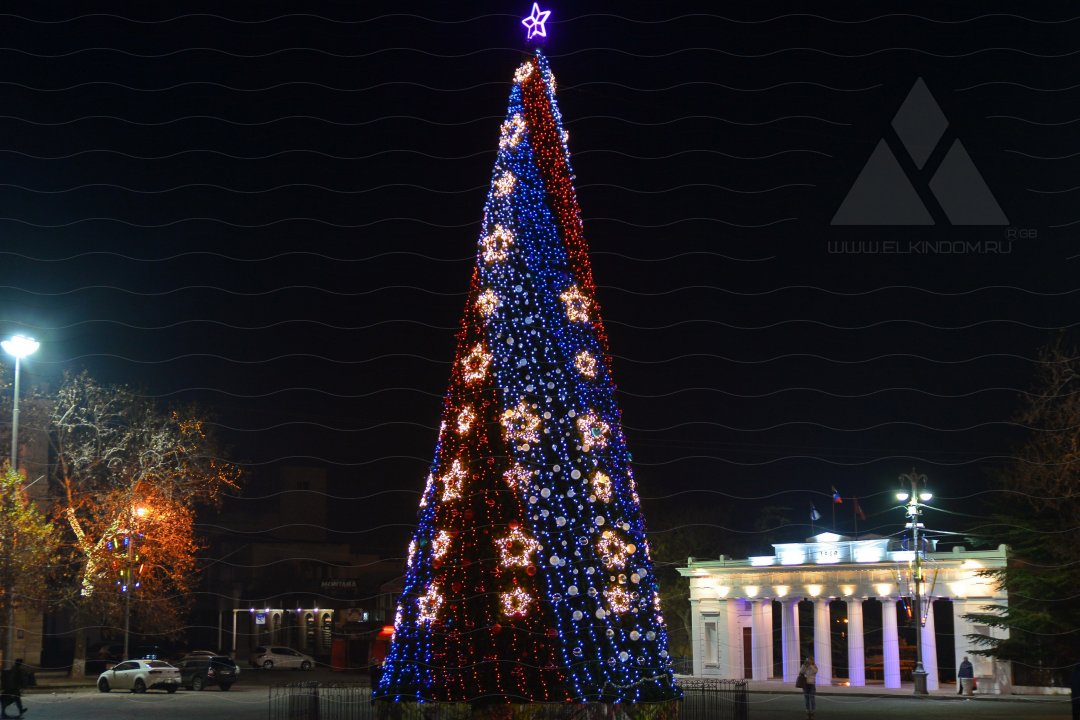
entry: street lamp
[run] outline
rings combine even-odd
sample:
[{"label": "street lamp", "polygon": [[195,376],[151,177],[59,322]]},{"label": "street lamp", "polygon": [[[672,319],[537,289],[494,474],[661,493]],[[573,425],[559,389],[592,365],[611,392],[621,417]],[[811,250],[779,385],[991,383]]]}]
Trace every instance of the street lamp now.
[{"label": "street lamp", "polygon": [[[921,516],[921,505],[934,497],[927,487],[927,476],[916,472],[913,468],[911,473],[899,475],[902,485],[896,496],[898,500],[906,503],[905,511],[909,521],[906,526],[912,530],[914,557],[914,593],[916,652],[916,663],[913,673],[914,694],[927,695],[927,674],[923,665],[922,640],[922,614],[921,595],[922,573],[922,551],[919,532],[923,525],[920,520]],[[911,489],[910,493],[904,488],[904,483],[910,483]]]},{"label": "street lamp", "polygon": [[126,538],[127,562],[126,574],[122,586],[125,596],[124,650],[123,656],[125,660],[129,658],[130,632],[130,600],[136,585],[134,578],[134,566],[135,556],[134,552],[135,536],[135,519],[145,517],[149,511],[144,507],[135,508],[129,505],[129,511],[128,526]]},{"label": "street lamp", "polygon": [[[15,358],[13,392],[12,432],[10,467],[14,473],[18,468],[18,424],[19,412],[20,360],[39,349],[39,343],[31,338],[21,335],[16,335],[11,338],[0,342],[0,347]],[[13,580],[9,578],[9,584],[4,588],[7,608],[6,631],[4,650],[4,667],[8,669],[13,668],[15,616]],[[13,544],[5,549],[10,559],[14,553],[14,535],[8,541]]]}]

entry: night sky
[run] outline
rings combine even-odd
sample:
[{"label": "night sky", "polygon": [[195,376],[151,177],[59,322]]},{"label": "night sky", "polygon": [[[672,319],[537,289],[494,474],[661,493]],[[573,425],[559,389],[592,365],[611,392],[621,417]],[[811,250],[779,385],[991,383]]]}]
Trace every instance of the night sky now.
[{"label": "night sky", "polygon": [[[904,519],[891,497],[898,474],[915,467],[929,476],[942,509],[926,522],[945,529],[976,525],[989,508],[968,498],[986,489],[1024,434],[1012,424],[1019,393],[1029,387],[1037,348],[1075,323],[1078,213],[1075,61],[1079,20],[1067,3],[1045,3],[1012,15],[1016,3],[878,3],[579,3],[554,5],[545,49],[556,77],[627,432],[651,529],[663,532],[688,521],[748,532],[764,503],[788,507],[787,540],[806,538],[811,501],[829,520],[830,489],[861,498],[872,532],[896,533]],[[429,464],[512,74],[528,49],[519,20],[531,3],[346,3],[7,3],[0,56],[0,333],[26,332],[43,343],[26,367],[27,381],[56,384],[63,371],[85,368],[106,381],[132,383],[164,401],[198,401],[212,412],[222,437],[249,472],[248,496],[277,464],[328,466],[342,500],[330,524],[390,554],[401,554]],[[898,162],[935,224],[839,226],[830,223],[880,140],[906,149],[890,122],[920,77],[949,123],[922,171],[903,152]],[[952,223],[931,189],[933,169],[958,138],[1007,219],[1007,226]],[[850,530],[850,501],[838,529]]]}]

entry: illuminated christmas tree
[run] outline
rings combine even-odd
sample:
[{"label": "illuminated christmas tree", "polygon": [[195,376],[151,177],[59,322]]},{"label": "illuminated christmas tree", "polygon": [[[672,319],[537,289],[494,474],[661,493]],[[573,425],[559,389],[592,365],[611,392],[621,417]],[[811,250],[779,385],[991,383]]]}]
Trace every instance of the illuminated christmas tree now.
[{"label": "illuminated christmas tree", "polygon": [[666,633],[641,510],[617,407],[607,340],[598,307],[562,122],[555,98],[555,79],[539,51],[516,70],[484,215],[483,226],[433,462],[420,503],[418,529],[408,549],[407,577],[395,620],[395,634],[376,695],[384,699],[482,703],[595,702],[633,703],[671,700],[678,695],[669,666]]}]

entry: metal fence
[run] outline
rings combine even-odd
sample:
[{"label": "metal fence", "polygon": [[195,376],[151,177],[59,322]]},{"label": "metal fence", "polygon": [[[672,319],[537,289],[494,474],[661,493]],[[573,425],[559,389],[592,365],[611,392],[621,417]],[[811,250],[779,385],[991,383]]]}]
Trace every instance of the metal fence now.
[{"label": "metal fence", "polygon": [[325,683],[313,681],[273,686],[269,688],[269,720],[474,720],[478,718],[527,718],[531,720],[726,720],[749,720],[747,683],[743,681],[711,679],[681,679],[678,683],[685,695],[675,709],[668,704],[608,705],[597,703],[576,704],[562,703],[535,703],[517,713],[502,705],[478,711],[467,704],[372,702],[369,685],[358,683]]}]

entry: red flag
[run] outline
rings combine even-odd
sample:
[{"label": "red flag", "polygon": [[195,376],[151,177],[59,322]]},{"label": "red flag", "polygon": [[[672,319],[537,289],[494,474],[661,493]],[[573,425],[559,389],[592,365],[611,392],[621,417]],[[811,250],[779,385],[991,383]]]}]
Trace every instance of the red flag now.
[{"label": "red flag", "polygon": [[861,507],[857,498],[853,498],[853,506],[854,512],[857,517],[862,520],[866,520],[866,517]]}]

